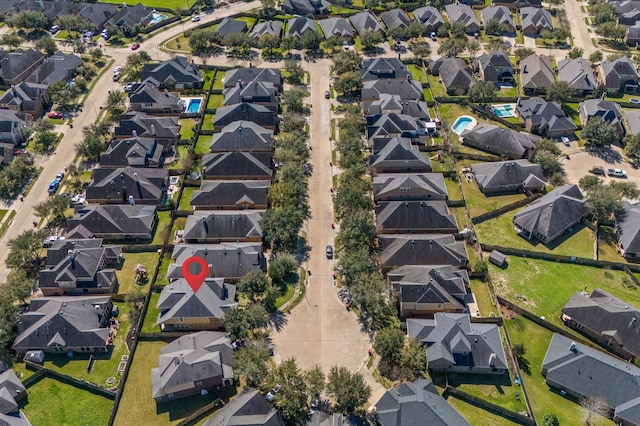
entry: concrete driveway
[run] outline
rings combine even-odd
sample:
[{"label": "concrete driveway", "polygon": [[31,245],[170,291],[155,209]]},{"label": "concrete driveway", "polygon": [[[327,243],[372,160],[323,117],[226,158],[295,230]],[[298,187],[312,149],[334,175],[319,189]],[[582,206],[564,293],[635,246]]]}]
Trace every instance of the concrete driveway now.
[{"label": "concrete driveway", "polygon": [[[577,146],[576,142],[572,142],[569,147],[562,146],[563,153],[569,155],[569,159],[564,158],[562,161],[568,182],[577,184],[581,177],[591,174],[588,171],[594,167],[603,167],[605,170],[611,168],[618,168],[627,172],[627,180],[634,183],[640,188],[640,169],[634,169],[624,158],[622,150],[619,146],[613,146],[610,148],[596,152],[588,152]],[[611,180],[617,181],[621,179],[605,176],[599,176],[607,182]]]}]

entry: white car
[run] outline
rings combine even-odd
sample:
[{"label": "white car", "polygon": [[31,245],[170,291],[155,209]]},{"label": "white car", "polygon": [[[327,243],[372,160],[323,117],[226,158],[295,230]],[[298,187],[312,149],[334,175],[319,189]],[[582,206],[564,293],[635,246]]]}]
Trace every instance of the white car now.
[{"label": "white car", "polygon": [[122,68],[122,66],[116,66],[113,71],[115,73],[119,73]]},{"label": "white car", "polygon": [[628,176],[627,175],[626,171],[619,169],[608,169],[608,176],[613,177],[625,178]]},{"label": "white car", "polygon": [[199,22],[201,18],[200,19],[200,15],[195,15],[191,18],[191,22]]}]

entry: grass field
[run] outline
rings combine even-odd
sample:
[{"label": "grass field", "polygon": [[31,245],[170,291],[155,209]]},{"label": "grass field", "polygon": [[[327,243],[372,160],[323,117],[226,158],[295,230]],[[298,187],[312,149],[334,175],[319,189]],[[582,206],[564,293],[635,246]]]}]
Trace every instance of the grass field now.
[{"label": "grass field", "polygon": [[[545,413],[550,412],[557,415],[560,425],[583,425],[586,412],[577,404],[563,397],[558,393],[550,389],[541,373],[542,363],[552,336],[552,332],[522,317],[517,317],[512,320],[506,320],[505,322],[512,344],[523,343],[526,349],[525,359],[529,362],[529,373],[523,372],[523,381],[533,408],[534,414],[540,425]],[[593,419],[591,424],[597,424],[602,426],[615,424],[611,421],[603,418]]]},{"label": "grass field", "polygon": [[226,71],[217,71],[215,75],[215,78],[212,89],[216,89],[221,90],[223,89],[223,81],[225,74],[226,76]]},{"label": "grass field", "polygon": [[422,83],[426,83],[428,81],[425,73],[422,67],[414,64],[410,64],[406,67],[411,74],[412,78],[412,80],[416,80]]},{"label": "grass field", "polygon": [[188,10],[194,3],[193,1],[185,0],[141,0],[143,1],[135,0],[125,0],[121,1],[111,0],[102,0],[103,3],[114,3],[120,5],[123,3],[125,3],[130,6],[135,6],[139,2],[148,7],[153,8],[157,7],[168,8],[176,11],[177,9]]},{"label": "grass field", "polygon": [[[480,189],[474,179],[470,182],[461,175],[461,185],[471,216],[474,217],[481,215],[521,200],[527,197],[522,193],[487,197]],[[463,166],[459,163],[458,164],[460,170]]]},{"label": "grass field", "polygon": [[176,170],[183,169],[185,160],[187,159],[189,148],[185,145],[179,145],[176,149],[176,156],[177,160],[172,164],[169,167],[170,170]]},{"label": "grass field", "polygon": [[444,179],[447,190],[449,200],[461,200],[463,199],[461,190],[458,181],[448,177],[445,177]]},{"label": "grass field", "polygon": [[215,399],[215,391],[204,396],[193,396],[157,405],[152,397],[151,382],[151,369],[158,366],[158,357],[166,342],[155,342],[139,341],[128,378],[123,391],[124,393],[114,422],[115,426],[126,425],[149,426],[174,425],[197,410]]},{"label": "grass field", "polygon": [[155,252],[142,252],[138,253],[124,253],[124,261],[121,268],[117,270],[119,285],[118,294],[127,294],[135,286],[139,287],[143,292],[147,289],[149,284],[142,286],[135,284],[135,270],[138,264],[144,265],[149,275],[149,279],[151,279],[158,261],[158,254]]},{"label": "grass field", "polygon": [[200,135],[197,139],[194,152],[201,155],[206,154],[210,152],[210,148],[212,137],[211,135]]},{"label": "grass field", "polygon": [[476,279],[472,279],[470,283],[470,287],[472,294],[473,294],[478,305],[478,308],[482,317],[498,316],[498,311],[496,307],[492,303],[488,285],[484,282],[480,280]]},{"label": "grass field", "polygon": [[[447,93],[445,88],[443,84],[439,81],[439,77],[438,76],[428,75],[427,78],[434,96],[435,97],[443,97],[447,96]],[[455,104],[446,104],[449,105],[457,105]]]},{"label": "grass field", "polygon": [[447,398],[447,402],[457,411],[473,426],[511,426],[516,424],[504,418],[491,413],[452,396]]},{"label": "grass field", "polygon": [[153,240],[152,240],[151,244],[162,244],[166,236],[171,219],[171,211],[162,211],[158,213],[158,224],[157,224]]},{"label": "grass field", "polygon": [[182,196],[179,205],[179,210],[189,210],[189,211],[193,210],[193,209],[190,204],[191,196],[193,192],[194,191],[200,189],[197,187],[185,186],[183,190]]},{"label": "grass field", "polygon": [[507,269],[501,269],[489,263],[489,269],[496,293],[555,324],[562,326],[560,316],[562,308],[574,293],[582,291],[590,292],[599,287],[633,306],[640,307],[640,290],[634,285],[623,271],[616,271],[580,265],[569,264],[509,256]]},{"label": "grass field", "polygon": [[214,114],[205,114],[203,118],[202,129],[203,130],[213,130],[214,128],[214,123],[213,125],[214,118]]},{"label": "grass field", "polygon": [[195,134],[195,128],[197,124],[197,120],[192,118],[185,118],[179,119],[180,131],[179,138],[185,140],[190,140]]},{"label": "grass field", "polygon": [[56,426],[104,425],[108,423],[110,412],[113,406],[113,401],[101,396],[96,395],[50,378],[44,378],[28,388],[27,397],[20,402],[20,406],[33,426],[58,425]]},{"label": "grass field", "polygon": [[564,233],[549,244],[545,245],[535,240],[529,240],[517,234],[512,223],[514,215],[519,211],[519,209],[504,214],[498,217],[476,225],[478,240],[482,243],[555,254],[560,255],[574,256],[593,259],[595,235],[593,231],[581,224],[574,226],[572,234]]},{"label": "grass field", "polygon": [[151,295],[146,314],[143,323],[142,327],[141,332],[145,333],[156,332],[161,332],[160,327],[156,323],[160,310],[157,306],[160,297],[160,293],[155,293],[154,291]]},{"label": "grass field", "polygon": [[165,254],[161,262],[161,266],[160,267],[158,276],[156,280],[155,285],[165,285],[169,283],[169,282],[166,276],[168,270],[169,264],[174,263],[174,260],[172,259],[170,254]]},{"label": "grass field", "polygon": [[625,258],[618,253],[616,248],[617,240],[615,229],[610,227],[600,226],[598,232],[598,259],[615,262],[626,262]]},{"label": "grass field", "polygon": [[224,96],[221,94],[210,94],[209,97],[206,107],[206,109],[216,109],[222,107],[224,103]]}]

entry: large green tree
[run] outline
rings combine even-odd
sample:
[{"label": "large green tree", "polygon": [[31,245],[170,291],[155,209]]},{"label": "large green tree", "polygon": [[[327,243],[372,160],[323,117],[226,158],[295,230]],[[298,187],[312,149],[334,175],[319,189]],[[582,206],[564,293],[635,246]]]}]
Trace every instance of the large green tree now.
[{"label": "large green tree", "polygon": [[241,278],[238,283],[237,286],[238,291],[245,293],[251,301],[255,301],[259,298],[262,297],[270,284],[268,279],[265,273],[261,271],[250,271]]},{"label": "large green tree", "polygon": [[13,239],[8,242],[9,252],[6,261],[7,266],[24,272],[31,277],[35,276],[42,267],[45,256],[45,252],[42,248],[42,242],[48,235],[48,231],[44,229],[38,230],[30,229],[25,231]]},{"label": "large green tree", "polygon": [[390,365],[396,365],[400,364],[402,356],[402,351],[404,344],[405,337],[403,332],[399,329],[394,327],[389,327],[379,331],[375,337],[374,346],[375,351],[381,356],[381,361],[382,361]]},{"label": "large green tree", "polygon": [[469,90],[468,94],[471,101],[475,103],[479,103],[483,104],[492,102],[496,98],[497,89],[494,83],[487,81],[480,80],[476,82]]},{"label": "large green tree", "polygon": [[302,418],[306,412],[307,402],[307,386],[305,382],[303,373],[298,367],[295,359],[289,358],[278,365],[274,368],[271,374],[271,383],[281,386],[275,397],[273,402],[285,419],[290,424],[295,424]]},{"label": "large green tree", "polygon": [[606,146],[616,142],[618,137],[614,128],[609,122],[600,117],[591,117],[584,127],[582,132],[582,136],[585,140],[587,145],[591,148],[597,148]]},{"label": "large green tree", "polygon": [[561,80],[551,84],[547,89],[546,94],[547,100],[550,101],[556,102],[562,105],[569,101],[575,93],[575,91],[568,82]]},{"label": "large green tree", "polygon": [[348,413],[352,413],[357,408],[366,403],[371,394],[371,388],[364,380],[363,376],[359,373],[352,373],[345,367],[333,366],[330,370],[326,390],[337,402],[338,408]]}]

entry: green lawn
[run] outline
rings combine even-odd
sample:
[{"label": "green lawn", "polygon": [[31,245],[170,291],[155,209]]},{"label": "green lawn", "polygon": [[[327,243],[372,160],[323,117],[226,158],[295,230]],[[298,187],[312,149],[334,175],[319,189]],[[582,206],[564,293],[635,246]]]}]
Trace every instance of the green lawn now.
[{"label": "green lawn", "polygon": [[509,256],[508,265],[504,270],[489,263],[489,268],[496,293],[501,296],[545,318],[556,325],[563,326],[560,317],[562,308],[576,292],[584,291],[591,293],[595,288],[600,288],[634,306],[640,307],[640,290],[634,285],[623,271],[610,270],[593,267]]},{"label": "green lawn", "polygon": [[215,89],[222,90],[223,88],[223,80],[226,73],[226,71],[217,71],[215,75],[215,78],[214,83],[212,88]]},{"label": "green lawn", "polygon": [[[464,194],[471,217],[475,217],[488,212],[493,211],[501,207],[508,205],[526,198],[525,194],[521,193],[488,197],[481,191],[475,181],[468,182],[464,177],[461,177],[462,190]],[[463,167],[459,162],[459,170]]]},{"label": "green lawn", "polygon": [[153,240],[152,240],[151,244],[161,244],[163,243],[167,233],[171,218],[171,211],[162,211],[158,213],[158,224],[157,224]]},{"label": "green lawn", "polygon": [[[522,317],[517,317],[512,320],[506,320],[505,324],[512,344],[523,343],[526,349],[525,359],[529,362],[530,373],[523,372],[523,380],[531,402],[535,416],[540,425],[545,413],[550,412],[557,415],[560,425],[583,425],[586,412],[577,404],[562,396],[547,385],[541,373],[542,363],[552,336],[552,332]],[[603,418],[593,419],[591,424],[606,425],[613,425],[612,421]]]},{"label": "green lawn", "polygon": [[193,191],[200,189],[197,187],[185,186],[183,190],[181,199],[179,205],[179,210],[187,210],[192,211],[193,209],[189,203],[190,203],[191,198]]},{"label": "green lawn", "polygon": [[[424,88],[423,90],[423,94],[425,101],[433,101],[434,99],[430,89],[428,88]],[[435,118],[435,114],[434,114],[430,116],[433,118]]]},{"label": "green lawn", "polygon": [[176,156],[178,160],[169,166],[170,171],[171,170],[176,170],[183,169],[185,160],[187,159],[189,149],[188,146],[184,145],[178,145],[176,150],[177,152]]},{"label": "green lawn", "polygon": [[504,418],[484,410],[452,396],[449,396],[446,401],[457,411],[473,426],[507,426],[516,425],[516,424]]},{"label": "green lawn", "polygon": [[454,208],[449,208],[449,212],[456,218],[458,229],[462,230],[465,226],[470,227],[471,225],[471,220],[470,220],[465,207],[458,207]]},{"label": "green lawn", "polygon": [[579,108],[579,104],[577,103],[568,103],[566,104],[565,104],[563,110],[564,108],[565,113],[571,118],[573,123],[577,126],[581,126],[581,123],[578,110]]},{"label": "green lawn", "polygon": [[191,140],[195,133],[195,128],[197,124],[198,120],[191,118],[185,118],[179,119],[180,131],[180,139],[185,140]]},{"label": "green lawn", "polygon": [[61,426],[106,425],[114,402],[109,399],[86,391],[50,378],[43,378],[27,390],[27,397],[20,401],[20,406],[33,426],[39,426],[56,425]]},{"label": "green lawn", "polygon": [[190,53],[191,49],[187,37],[183,34],[173,38],[166,43],[166,48],[170,50],[189,51]]},{"label": "green lawn", "polygon": [[445,177],[444,179],[448,194],[448,200],[463,200],[462,192],[459,185],[458,181],[453,179],[449,177]]},{"label": "green lawn", "polygon": [[413,80],[416,80],[421,82],[422,83],[426,83],[428,80],[423,68],[420,66],[414,64],[410,64],[406,67],[411,74]]},{"label": "green lawn", "polygon": [[212,139],[212,135],[200,135],[197,139],[195,147],[195,154],[200,154],[200,155],[209,153],[210,151],[210,147]]},{"label": "green lawn", "polygon": [[164,342],[155,342],[139,341],[128,378],[123,390],[124,393],[114,422],[115,426],[127,426],[132,425],[147,426],[175,425],[205,405],[211,403],[216,397],[214,391],[204,396],[194,396],[157,405],[151,394],[151,369],[158,366],[158,357],[162,348],[167,344]]},{"label": "green lawn", "polygon": [[215,70],[213,69],[208,70],[204,69],[200,69],[203,77],[204,82],[203,87],[205,89],[210,89],[212,83],[214,79],[215,74]]},{"label": "green lawn", "polygon": [[239,21],[243,21],[247,23],[247,26],[248,30],[251,30],[256,20],[255,18],[248,16],[242,16],[233,18]]},{"label": "green lawn", "polygon": [[518,88],[516,87],[512,87],[510,88],[500,88],[500,90],[495,94],[499,97],[517,97],[518,95]]},{"label": "green lawn", "polygon": [[141,288],[143,292],[147,290],[148,283],[142,287],[135,283],[135,270],[138,264],[145,265],[150,280],[158,261],[158,255],[155,251],[153,252],[129,253],[124,253],[124,261],[121,267],[116,272],[118,277],[119,285],[118,294],[126,294],[132,290],[133,286],[137,286]]},{"label": "green lawn", "polygon": [[521,209],[517,209],[495,218],[476,225],[476,229],[478,236],[478,240],[482,243],[561,255],[574,256],[593,259],[595,234],[591,230],[580,224],[573,227],[573,232],[570,234],[566,232],[549,244],[545,245],[536,240],[529,240],[517,234],[512,223],[514,215]]},{"label": "green lawn", "polygon": [[470,287],[472,294],[473,294],[478,305],[478,308],[482,317],[498,316],[497,308],[492,303],[488,285],[481,280],[477,279],[472,279],[470,283]]},{"label": "green lawn", "polygon": [[[91,372],[87,373],[89,354],[75,354],[74,358],[70,359],[64,354],[57,355],[48,353],[44,366],[75,378],[82,379],[100,386],[109,387],[116,385],[121,376],[117,371],[122,355],[129,354],[125,341],[130,324],[128,317],[128,311],[126,303],[117,303],[120,309],[120,313],[118,317],[120,324],[119,328],[113,342],[113,348],[111,352],[104,354],[93,354],[96,360]],[[108,377],[113,377],[117,379],[113,385],[107,385],[106,381]]]},{"label": "green lawn", "polygon": [[224,103],[224,96],[221,94],[210,94],[209,97],[207,104],[206,109],[216,109],[222,107]]},{"label": "green lawn", "polygon": [[194,1],[184,0],[125,0],[121,1],[111,0],[101,0],[102,2],[107,3],[114,3],[120,5],[123,3],[125,3],[130,6],[135,6],[139,2],[146,6],[151,8],[158,7],[169,8],[175,11],[177,9],[188,10],[190,6],[194,4]]},{"label": "green lawn", "polygon": [[[430,74],[426,77],[428,77],[428,81],[429,83],[434,96],[437,97],[443,97],[447,96],[446,90],[443,84],[439,81],[439,77]],[[446,104],[449,105],[453,105],[451,104]]]},{"label": "green lawn", "polygon": [[8,211],[9,210],[1,209],[0,210],[0,223],[3,220]]},{"label": "green lawn", "polygon": [[152,293],[150,299],[145,317],[143,323],[142,327],[141,332],[145,333],[156,332],[161,332],[160,327],[156,324],[160,311],[160,310],[157,306],[160,297],[160,293],[158,292],[156,293]]},{"label": "green lawn", "polygon": [[214,121],[214,114],[205,114],[203,119],[202,130],[214,130],[213,119]]},{"label": "green lawn", "polygon": [[626,262],[625,258],[618,253],[616,248],[617,238],[614,228],[601,226],[598,233],[598,259],[615,262]]}]

